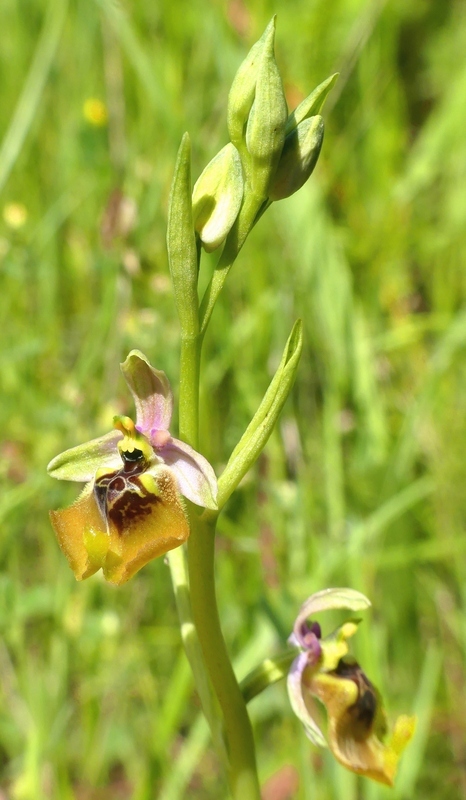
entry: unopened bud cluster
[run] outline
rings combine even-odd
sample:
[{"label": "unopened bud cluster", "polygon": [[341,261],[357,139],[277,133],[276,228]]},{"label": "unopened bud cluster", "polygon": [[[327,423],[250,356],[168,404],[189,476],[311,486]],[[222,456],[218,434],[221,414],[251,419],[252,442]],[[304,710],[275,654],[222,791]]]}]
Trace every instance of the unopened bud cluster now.
[{"label": "unopened bud cluster", "polygon": [[240,67],[233,81],[228,100],[228,126],[230,141],[205,168],[194,187],[193,198],[193,216],[195,229],[205,249],[210,253],[224,242],[246,202],[257,212],[271,202],[288,197],[302,187],[311,174],[317,162],[323,141],[324,125],[322,117],[318,114],[337,76],[333,75],[321,84],[289,116],[280,73],[274,56],[275,17],[269,24],[261,38],[252,48]]}]

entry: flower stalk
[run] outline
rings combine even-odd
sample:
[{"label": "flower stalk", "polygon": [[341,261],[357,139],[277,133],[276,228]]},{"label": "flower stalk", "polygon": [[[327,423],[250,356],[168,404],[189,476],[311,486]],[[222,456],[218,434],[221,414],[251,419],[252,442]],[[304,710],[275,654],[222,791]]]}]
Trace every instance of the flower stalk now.
[{"label": "flower stalk", "polygon": [[225,742],[229,760],[228,773],[232,796],[235,800],[260,800],[260,789],[257,774],[254,740],[251,725],[242,693],[237,681],[226,647],[221,629],[216,596],[214,568],[216,518],[204,519],[191,514],[192,527],[188,550],[188,560],[191,598],[193,617],[201,645],[207,670],[218,700],[222,712]]}]

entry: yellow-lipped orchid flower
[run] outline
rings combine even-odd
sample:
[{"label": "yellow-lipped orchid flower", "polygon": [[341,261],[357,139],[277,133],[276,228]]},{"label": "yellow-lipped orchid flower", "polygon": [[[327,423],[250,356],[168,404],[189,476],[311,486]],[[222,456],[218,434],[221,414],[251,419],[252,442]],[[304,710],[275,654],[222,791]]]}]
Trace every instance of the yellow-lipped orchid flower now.
[{"label": "yellow-lipped orchid flower", "polygon": [[[310,617],[325,609],[347,609],[358,612],[371,604],[361,593],[348,589],[327,589],[312,595],[302,606],[296,620],[290,641],[302,650],[292,664],[288,678],[288,690],[292,708],[303,724],[307,735],[314,744],[324,747],[328,745],[336,759],[349,770],[392,787],[400,755],[414,733],[415,719],[407,716],[399,717],[390,738],[386,742],[387,722],[380,695],[356,661],[348,655],[348,640],[357,630],[359,620],[348,620],[329,636],[322,638],[320,626],[317,622],[309,622]],[[315,698],[322,702],[327,712],[327,739],[316,721],[317,714]]]},{"label": "yellow-lipped orchid flower", "polygon": [[114,417],[114,431],[99,438],[64,452],[49,462],[48,473],[55,478],[85,482],[85,489],[72,506],[62,510],[52,511],[50,517],[60,545],[77,579],[87,578],[101,568],[106,579],[113,584],[122,584],[150,560],[180,545],[189,537],[189,526],[180,494],[201,507],[216,509],[217,482],[213,469],[206,459],[186,444],[171,436],[168,429],[171,421],[173,401],[170,385],[164,372],[154,369],[142,353],[133,349],[121,367],[136,407],[136,424],[127,416]]}]

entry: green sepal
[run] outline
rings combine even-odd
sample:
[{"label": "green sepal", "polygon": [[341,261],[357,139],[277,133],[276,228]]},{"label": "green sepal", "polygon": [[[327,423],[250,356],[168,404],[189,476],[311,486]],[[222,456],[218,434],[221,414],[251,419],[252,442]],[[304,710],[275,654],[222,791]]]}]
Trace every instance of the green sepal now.
[{"label": "green sepal", "polygon": [[334,85],[340,73],[335,73],[320,84],[294,109],[289,116],[286,125],[286,136],[292,131],[303,121],[315,115],[319,114],[328,95],[331,89]]},{"label": "green sepal", "polygon": [[97,470],[103,466],[110,470],[122,467],[117,445],[121,438],[121,432],[113,430],[105,435],[67,450],[53,458],[47,467],[48,474],[52,477],[61,480],[70,480],[80,482],[87,482],[92,480]]},{"label": "green sepal", "polygon": [[283,353],[280,364],[269,386],[257,411],[241,439],[233,451],[226,467],[218,482],[218,508],[221,509],[243,477],[253,464],[261,452],[271,434],[280,413],[293,385],[302,349],[303,338],[302,321],[297,320],[292,330]]},{"label": "green sepal", "polygon": [[197,292],[198,272],[198,256],[193,221],[190,152],[190,137],[186,132],[182,139],[178,153],[170,196],[167,231],[167,242],[169,265],[173,285],[175,301],[180,321],[182,336],[193,337],[197,335],[199,327],[198,296]]}]

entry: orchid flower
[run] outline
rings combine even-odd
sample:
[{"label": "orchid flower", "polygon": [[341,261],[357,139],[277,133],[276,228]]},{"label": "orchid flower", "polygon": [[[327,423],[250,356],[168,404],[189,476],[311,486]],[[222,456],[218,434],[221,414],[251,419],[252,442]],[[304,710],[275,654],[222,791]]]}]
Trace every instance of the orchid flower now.
[{"label": "orchid flower", "polygon": [[115,416],[114,430],[85,444],[69,449],[52,460],[48,466],[48,473],[54,478],[86,482],[84,490],[75,503],[66,509],[50,512],[51,521],[62,549],[77,579],[87,578],[101,568],[106,579],[115,584],[122,584],[150,560],[182,544],[189,536],[189,526],[180,495],[205,508],[216,509],[217,484],[215,474],[207,460],[188,445],[172,437],[169,431],[173,405],[173,398],[169,382],[164,372],[154,369],[142,352],[133,349],[121,367],[136,406],[136,424],[127,416]]},{"label": "orchid flower", "polygon": [[380,695],[354,658],[348,655],[348,640],[357,630],[359,620],[350,619],[323,639],[319,623],[309,621],[310,616],[327,609],[347,609],[358,611],[368,607],[371,602],[360,593],[349,589],[327,589],[311,596],[301,607],[289,641],[302,650],[292,664],[288,678],[288,690],[292,708],[303,724],[307,735],[314,744],[325,747],[327,742],[316,720],[318,712],[314,699],[315,697],[326,707],[328,744],[336,759],[349,770],[388,785],[393,785],[399,757],[414,733],[415,718],[404,716],[398,718],[388,745],[383,741],[387,732],[387,722]]}]

